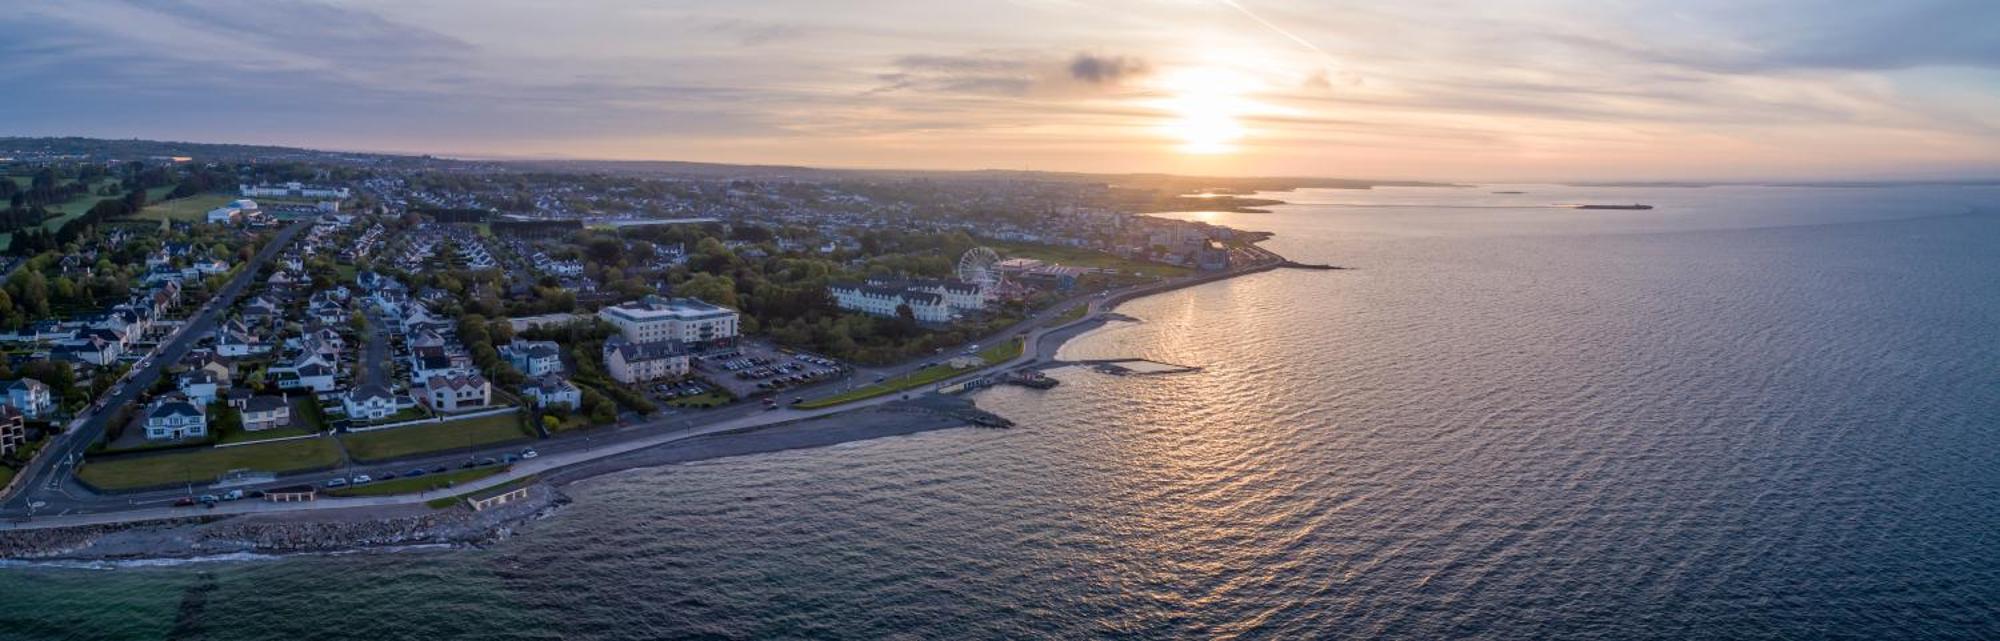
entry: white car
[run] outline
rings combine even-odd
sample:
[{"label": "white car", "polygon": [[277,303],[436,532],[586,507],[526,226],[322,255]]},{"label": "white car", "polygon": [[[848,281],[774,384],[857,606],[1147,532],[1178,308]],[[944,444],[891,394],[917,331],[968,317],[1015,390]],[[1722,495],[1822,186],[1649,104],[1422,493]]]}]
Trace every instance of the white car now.
[{"label": "white car", "polygon": [[538,451],[531,449],[523,451],[520,455],[521,459],[532,459],[538,457]]},{"label": "white car", "polygon": [[369,483],[373,480],[371,476],[365,474],[353,476],[350,482],[355,485],[359,485]]}]

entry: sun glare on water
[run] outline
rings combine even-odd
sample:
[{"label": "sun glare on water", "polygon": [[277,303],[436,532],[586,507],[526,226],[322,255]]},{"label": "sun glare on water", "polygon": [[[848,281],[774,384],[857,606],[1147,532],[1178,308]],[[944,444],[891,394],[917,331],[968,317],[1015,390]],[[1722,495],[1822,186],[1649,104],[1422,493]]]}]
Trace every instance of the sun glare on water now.
[{"label": "sun glare on water", "polygon": [[1184,71],[1168,77],[1163,88],[1173,94],[1160,105],[1174,118],[1162,125],[1165,134],[1181,142],[1180,151],[1189,154],[1222,154],[1234,152],[1237,144],[1247,133],[1240,119],[1249,106],[1244,96],[1250,89],[1247,79],[1222,69],[1201,68]]}]

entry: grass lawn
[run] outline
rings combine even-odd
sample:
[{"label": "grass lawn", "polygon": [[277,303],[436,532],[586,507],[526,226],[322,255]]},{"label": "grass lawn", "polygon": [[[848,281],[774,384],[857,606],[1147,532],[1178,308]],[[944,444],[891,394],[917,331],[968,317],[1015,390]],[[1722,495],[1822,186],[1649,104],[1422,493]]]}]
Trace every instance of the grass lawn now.
[{"label": "grass lawn", "polygon": [[1077,267],[1114,269],[1127,274],[1138,273],[1150,276],[1177,277],[1191,274],[1190,268],[1127,259],[1111,254],[1088,249],[1023,243],[999,243],[990,246],[1004,258],[1032,258],[1051,263]]},{"label": "grass lawn", "polygon": [[1053,327],[1064,325],[1082,318],[1088,311],[1088,304],[1080,304],[1070,308],[1060,315],[1052,319],[1046,326]]},{"label": "grass lawn", "polygon": [[718,390],[692,396],[677,398],[666,402],[667,406],[686,408],[706,408],[719,406],[727,404],[734,399],[726,392]]},{"label": "grass lawn", "polygon": [[[425,505],[434,509],[443,509],[452,507],[461,503],[467,497],[477,492],[467,492],[451,496],[428,500]],[[531,484],[539,480],[538,476],[531,475],[495,486],[478,492],[500,492]]]},{"label": "grass lawn", "polygon": [[464,420],[344,434],[339,437],[351,456],[358,460],[376,461],[426,453],[481,446],[530,438],[532,434],[524,429],[518,412]]},{"label": "grass lawn", "polygon": [[17,473],[13,467],[0,466],[0,488],[4,488],[13,478]]},{"label": "grass lawn", "polygon": [[509,466],[490,466],[486,467],[450,471],[445,473],[394,479],[332,490],[326,493],[335,496],[380,496],[415,493],[463,483],[500,473],[507,470]]},{"label": "grass lawn", "polygon": [[362,426],[388,424],[420,419],[431,418],[430,413],[418,406],[403,409],[382,419],[367,421],[356,421]]},{"label": "grass lawn", "polygon": [[[978,369],[957,369],[948,365],[940,364],[919,369],[903,375],[836,395],[807,400],[794,406],[803,409],[813,409],[827,407],[922,387],[953,376]],[[1010,360],[1020,355],[1024,349],[1023,340],[1019,338],[1013,338],[980,350],[977,355],[989,366]]]},{"label": "grass lawn", "polygon": [[987,366],[998,364],[1020,356],[1024,349],[1024,339],[1016,337],[1008,339],[1001,343],[989,346],[979,351],[978,356],[982,358]]},{"label": "grass lawn", "polygon": [[251,442],[309,435],[315,433],[315,430],[305,427],[286,427],[256,431],[239,430],[233,429],[225,431],[219,442],[224,444]]},{"label": "grass lawn", "polygon": [[339,448],[329,439],[305,439],[286,442],[193,450],[187,452],[102,460],[90,459],[76,472],[79,478],[95,487],[110,490],[133,489],[192,482],[206,483],[233,469],[247,468],[263,472],[282,473],[331,468],[341,462]]},{"label": "grass lawn", "polygon": [[163,217],[176,221],[187,222],[205,222],[207,211],[223,206],[241,197],[232,194],[216,193],[204,193],[183,198],[151,204],[131,218],[136,218],[157,221]]}]

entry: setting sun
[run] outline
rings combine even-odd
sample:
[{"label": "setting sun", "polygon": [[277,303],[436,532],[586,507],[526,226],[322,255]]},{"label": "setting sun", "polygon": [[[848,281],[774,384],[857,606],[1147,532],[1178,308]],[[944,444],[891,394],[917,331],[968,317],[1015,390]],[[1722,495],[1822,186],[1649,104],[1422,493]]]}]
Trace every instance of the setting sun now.
[{"label": "setting sun", "polygon": [[1166,79],[1163,87],[1174,95],[1161,105],[1173,118],[1161,126],[1168,136],[1180,141],[1180,152],[1191,154],[1221,154],[1235,151],[1237,142],[1246,136],[1246,130],[1239,118],[1246,110],[1247,102],[1243,96],[1250,89],[1247,79],[1225,70],[1204,68],[1184,71]]}]

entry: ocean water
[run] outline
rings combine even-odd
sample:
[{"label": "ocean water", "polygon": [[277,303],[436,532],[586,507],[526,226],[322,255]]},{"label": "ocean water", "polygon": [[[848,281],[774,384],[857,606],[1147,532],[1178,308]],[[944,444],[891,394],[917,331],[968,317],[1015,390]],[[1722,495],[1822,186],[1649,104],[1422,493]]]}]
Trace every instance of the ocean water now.
[{"label": "ocean water", "polygon": [[[1236,638],[1555,639],[2000,639],[2000,191],[1992,188],[1584,188],[1538,186],[1297,192],[1272,214],[1176,214],[1279,234],[1268,246],[1294,259],[1355,267],[1339,272],[1275,271],[1132,302],[1120,310],[1142,321],[1110,325],[1064,347],[1068,358],[1140,356],[1204,367],[1198,374],[1129,378],[1065,369],[1055,390],[992,389],[977,402],[1020,423],[1016,430],[967,429],[621,473],[572,489],[577,503],[490,550],[358,554],[98,569],[28,565],[0,569],[0,637],[18,639]],[[1545,206],[1573,202],[1651,202],[1654,211],[1579,211]]]}]

